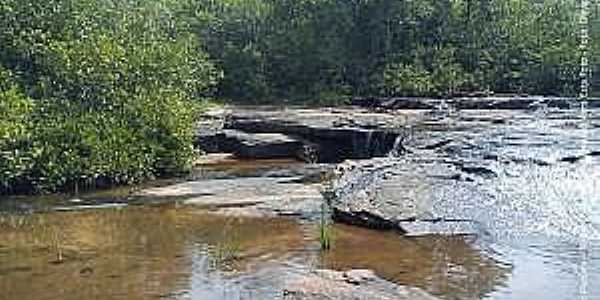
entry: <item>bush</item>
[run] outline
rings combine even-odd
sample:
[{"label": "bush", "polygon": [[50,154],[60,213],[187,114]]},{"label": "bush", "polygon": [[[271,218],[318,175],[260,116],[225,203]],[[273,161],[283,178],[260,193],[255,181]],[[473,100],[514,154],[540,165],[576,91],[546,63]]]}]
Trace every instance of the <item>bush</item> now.
[{"label": "bush", "polygon": [[430,48],[418,47],[413,54],[412,63],[408,64],[392,63],[385,66],[384,73],[384,94],[389,95],[414,96],[429,96],[446,97],[451,96],[463,88],[468,88],[473,85],[474,80],[473,76],[466,73],[460,64],[456,62],[453,48]]},{"label": "bush", "polygon": [[5,190],[17,185],[17,183],[31,167],[32,161],[31,153],[28,146],[31,133],[30,123],[30,115],[34,107],[34,103],[26,97],[14,86],[9,78],[8,72],[4,71],[0,67],[0,190]]},{"label": "bush", "polygon": [[176,1],[165,0],[148,2],[120,0],[108,2],[85,0],[22,1],[8,0],[0,8],[1,25],[8,29],[0,32],[0,59],[19,76],[2,75],[0,84],[3,88],[0,127],[2,157],[0,161],[0,183],[4,191],[24,190],[38,192],[55,191],[84,184],[107,183],[131,183],[147,178],[184,172],[190,167],[194,152],[192,145],[194,133],[193,123],[199,99],[210,95],[220,76],[194,36],[187,31],[187,26],[175,17],[180,8]]},{"label": "bush", "polygon": [[431,95],[435,88],[431,74],[421,65],[413,65],[391,64],[385,67],[384,78],[385,94],[390,95],[413,96],[426,96]]},{"label": "bush", "polygon": [[456,62],[455,55],[455,49],[451,48],[441,48],[436,50],[433,56],[432,70],[432,80],[434,84],[437,97],[438,96],[442,96],[446,97],[454,95],[458,91],[459,91],[464,87],[469,86],[474,80],[472,75],[466,73],[460,64]]}]

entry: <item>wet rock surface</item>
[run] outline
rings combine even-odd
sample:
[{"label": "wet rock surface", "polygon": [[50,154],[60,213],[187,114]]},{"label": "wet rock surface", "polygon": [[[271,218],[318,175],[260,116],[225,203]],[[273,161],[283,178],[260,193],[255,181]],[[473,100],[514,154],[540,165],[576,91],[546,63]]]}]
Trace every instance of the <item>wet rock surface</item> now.
[{"label": "wet rock surface", "polygon": [[181,204],[208,209],[216,213],[232,215],[271,216],[292,216],[308,219],[313,219],[319,216],[323,198],[321,192],[324,182],[331,174],[332,166],[321,164],[308,164],[295,160],[241,160],[230,154],[213,154],[205,156],[202,160],[197,161],[197,171],[185,180],[181,182],[142,189],[136,192],[135,196],[140,199],[173,199]]},{"label": "wet rock surface", "polygon": [[[443,116],[431,115],[413,124],[411,138],[405,141],[404,146],[408,151],[405,155],[377,158],[366,161],[348,161],[338,166],[339,178],[335,184],[335,195],[332,202],[334,217],[337,221],[371,228],[391,230],[410,235],[437,234],[464,234],[487,235],[490,231],[506,224],[479,222],[486,215],[494,212],[486,211],[485,202],[492,207],[503,206],[495,203],[513,197],[512,201],[528,207],[527,200],[518,198],[540,193],[529,190],[540,186],[539,181],[553,180],[555,174],[579,174],[580,169],[593,168],[599,164],[594,155],[600,145],[599,132],[592,126],[599,116],[592,111],[581,121],[578,111],[546,111],[541,116],[539,112],[495,111],[475,111]],[[543,195],[552,192],[555,187],[543,191]],[[540,208],[526,208],[534,212]],[[541,213],[530,219],[543,217]],[[548,195],[551,199],[561,194]]]},{"label": "wet rock surface", "polygon": [[293,300],[338,300],[378,299],[385,300],[389,299],[404,300],[432,300],[439,299],[419,289],[392,284],[378,277],[371,270],[351,270],[343,272],[339,272],[330,270],[317,270],[302,276],[287,283],[284,292],[284,299]]},{"label": "wet rock surface", "polygon": [[[541,106],[552,108],[565,109],[571,109],[579,105],[576,99],[571,98],[524,96],[501,97],[489,96],[491,97],[474,98],[470,97],[460,98],[452,98],[443,101],[458,110],[528,110],[535,109]],[[352,99],[351,104],[360,107],[373,109],[396,110],[419,109],[429,110],[438,108],[442,103],[442,99],[416,98],[405,98],[400,97],[396,98],[358,98]],[[600,99],[594,99],[589,101],[588,108],[600,108]]]},{"label": "wet rock surface", "polygon": [[390,230],[409,235],[444,234],[452,235],[459,234],[476,234],[476,222],[459,215],[448,215],[438,214],[436,207],[439,197],[445,198],[444,193],[448,191],[465,191],[478,185],[469,173],[464,172],[452,162],[433,157],[426,159],[418,157],[405,157],[401,159],[384,159],[372,160],[368,162],[348,162],[344,165],[340,166],[342,174],[335,184],[336,195],[332,203],[334,220],[341,222],[375,229]]},{"label": "wet rock surface", "polygon": [[[460,98],[444,103],[438,100],[424,99],[357,99],[353,104],[366,108],[315,109],[297,108],[278,109],[273,107],[251,108],[237,107],[228,112],[221,135],[228,139],[220,145],[234,145],[228,148],[236,157],[293,157],[300,160],[338,163],[339,177],[334,188],[336,194],[332,205],[333,217],[336,221],[380,230],[389,230],[408,235],[431,234],[481,234],[481,226],[468,213],[450,208],[466,197],[488,198],[489,187],[493,187],[520,167],[551,168],[556,165],[575,164],[597,157],[593,132],[597,120],[592,113],[583,126],[576,112],[567,110],[553,110],[552,107],[566,108],[576,105],[570,99],[525,97],[501,98],[488,97],[480,99]],[[449,103],[453,108],[466,111],[446,110],[440,105]],[[580,135],[587,131],[586,145],[582,146]],[[599,103],[591,101],[589,107],[595,107]],[[290,178],[288,182],[298,182],[298,179]],[[386,108],[379,112],[375,108]]]},{"label": "wet rock surface", "polygon": [[320,204],[322,200],[318,184],[305,184],[296,182],[299,178],[290,177],[286,178],[253,177],[248,178],[226,179],[217,179],[186,182],[168,186],[148,189],[141,191],[140,196],[151,197],[178,197],[184,199],[181,203],[207,208],[219,212],[234,213],[246,215],[251,214],[259,216],[280,215],[292,215],[301,217],[310,218],[318,215],[320,210]]}]

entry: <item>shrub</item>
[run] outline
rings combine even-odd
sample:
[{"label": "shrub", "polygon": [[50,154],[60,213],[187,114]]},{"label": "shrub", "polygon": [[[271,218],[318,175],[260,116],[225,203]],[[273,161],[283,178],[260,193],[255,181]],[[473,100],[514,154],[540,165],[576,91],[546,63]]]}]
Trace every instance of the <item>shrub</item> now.
[{"label": "shrub", "polygon": [[20,92],[8,79],[8,72],[4,71],[0,70],[0,190],[9,189],[17,183],[30,168],[32,163],[31,158],[32,153],[28,151],[28,142],[31,134],[30,121],[30,115],[34,107],[34,103]]},{"label": "shrub", "polygon": [[434,90],[433,80],[431,74],[421,65],[389,64],[391,65],[386,66],[384,73],[384,79],[385,93],[389,95],[416,96],[426,96],[431,94]]},{"label": "shrub", "polygon": [[466,73],[460,64],[456,62],[454,48],[432,48],[418,47],[414,52],[411,64],[392,63],[387,65],[384,70],[384,94],[389,95],[414,96],[441,96],[446,97],[452,95],[463,88],[472,86],[474,80],[472,75]]},{"label": "shrub", "polygon": [[146,178],[183,172],[189,168],[194,152],[192,145],[194,131],[193,123],[199,99],[210,95],[220,76],[194,36],[187,31],[187,26],[175,17],[180,6],[177,1],[161,0],[152,2],[119,0],[110,2],[85,0],[20,1],[8,0],[0,8],[0,25],[8,29],[0,32],[0,59],[19,76],[0,81],[0,87],[6,87],[0,96],[2,101],[0,126],[2,157],[0,161],[0,182],[4,191],[19,189],[38,192],[55,191],[84,184],[105,183],[132,183]]}]

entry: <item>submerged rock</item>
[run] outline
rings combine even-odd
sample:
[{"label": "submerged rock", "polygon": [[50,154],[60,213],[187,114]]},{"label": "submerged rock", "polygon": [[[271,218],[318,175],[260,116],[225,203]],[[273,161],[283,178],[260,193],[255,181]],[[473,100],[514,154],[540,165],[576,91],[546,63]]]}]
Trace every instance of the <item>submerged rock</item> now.
[{"label": "submerged rock", "polygon": [[218,179],[192,181],[161,187],[146,189],[139,192],[137,196],[155,198],[160,197],[177,199],[180,203],[197,206],[209,209],[215,212],[222,212],[228,214],[265,216],[276,215],[291,215],[309,218],[319,215],[320,210],[323,199],[320,192],[319,184],[305,184],[296,182],[294,177],[287,178],[249,177],[250,178]]},{"label": "submerged rock", "polygon": [[436,300],[437,298],[417,288],[397,285],[384,280],[378,277],[371,270],[351,270],[344,272],[340,272],[328,270],[318,270],[301,276],[287,283],[283,293],[286,300],[311,300],[324,299],[331,300],[376,299],[385,300],[389,299],[400,300]]}]

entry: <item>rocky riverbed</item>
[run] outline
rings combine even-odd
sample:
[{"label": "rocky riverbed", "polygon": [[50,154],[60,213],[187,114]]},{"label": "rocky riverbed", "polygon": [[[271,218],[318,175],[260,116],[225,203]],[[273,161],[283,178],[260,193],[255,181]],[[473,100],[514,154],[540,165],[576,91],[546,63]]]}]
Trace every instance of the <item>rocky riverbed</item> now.
[{"label": "rocky riverbed", "polygon": [[[597,256],[600,222],[598,185],[600,140],[600,118],[595,109],[582,111],[580,105],[568,99],[548,98],[508,99],[487,99],[469,102],[465,99],[444,102],[414,99],[362,100],[355,102],[362,108],[332,109],[266,109],[259,111],[235,110],[228,115],[225,129],[254,133],[256,138],[264,134],[279,134],[295,140],[297,144],[288,150],[289,156],[311,163],[334,164],[332,191],[329,199],[334,221],[407,236],[475,236],[489,246],[507,249],[513,247],[528,249],[541,243],[550,249],[542,255],[555,258],[557,246],[573,249],[570,261],[591,265],[593,277],[599,276],[595,269],[600,267]],[[576,296],[585,298],[591,292],[547,287],[555,292],[555,297],[539,291],[533,293],[550,299]],[[588,278],[569,277],[563,285],[586,284]],[[510,259],[520,260],[528,256],[535,262],[541,258],[525,251]],[[560,277],[560,270],[546,268],[547,272]],[[599,102],[592,102],[584,107],[595,108]],[[594,254],[586,257],[581,251]],[[559,259],[559,264],[571,264]]]},{"label": "rocky riverbed", "polygon": [[[466,99],[451,103],[421,99],[356,100],[356,106],[341,108],[226,107],[208,112],[198,124],[197,144],[208,152],[198,160],[191,176],[81,195],[4,199],[0,204],[0,289],[11,292],[0,295],[0,299],[24,299],[44,293],[50,299],[112,298],[217,299],[522,299],[530,297],[548,299],[587,298],[600,292],[592,283],[599,279],[600,198],[600,115],[594,110],[582,112],[571,101],[528,99],[486,99],[467,105]],[[331,227],[334,247],[325,253],[319,250],[317,226],[325,203],[336,223]],[[57,282],[69,282],[61,288]]]},{"label": "rocky riverbed", "polygon": [[[458,213],[443,213],[439,211],[440,202],[431,195],[456,194],[460,197],[486,186],[509,169],[517,166],[549,167],[555,165],[565,165],[598,156],[594,137],[586,140],[588,148],[581,150],[579,133],[584,129],[591,137],[599,125],[595,118],[586,119],[585,128],[563,109],[551,113],[553,120],[540,120],[539,113],[548,114],[548,104],[563,108],[565,99],[548,99],[541,109],[538,99],[490,99],[478,105],[495,107],[492,103],[509,103],[501,110],[469,110],[458,113],[451,110],[374,110],[370,108],[298,109],[268,107],[258,108],[236,108],[213,113],[210,118],[224,120],[221,131],[206,131],[200,126],[198,143],[213,151],[232,151],[233,155],[243,159],[286,158],[296,159],[322,166],[320,177],[337,177],[334,183],[335,197],[332,207],[336,221],[373,228],[397,231],[404,234],[442,233],[457,234],[476,233],[477,221]],[[289,182],[298,182],[299,178],[278,179],[273,190],[284,189]],[[318,195],[310,200],[319,200]],[[269,195],[263,191],[258,194]],[[437,102],[429,101],[432,106]]]}]

